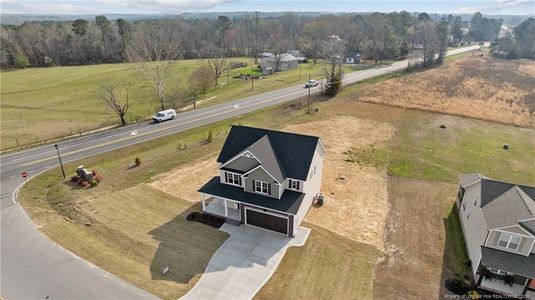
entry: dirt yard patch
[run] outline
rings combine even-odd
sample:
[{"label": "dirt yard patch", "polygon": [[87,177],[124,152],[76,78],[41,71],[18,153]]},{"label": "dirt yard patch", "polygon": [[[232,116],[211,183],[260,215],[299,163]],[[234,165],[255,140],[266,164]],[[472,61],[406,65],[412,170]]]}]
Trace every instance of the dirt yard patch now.
[{"label": "dirt yard patch", "polygon": [[332,119],[288,126],[285,130],[300,133],[320,136],[327,150],[324,164],[322,184],[322,191],[326,197],[326,203],[321,207],[312,207],[305,219],[306,221],[320,226],[356,241],[373,245],[379,249],[383,249],[384,231],[388,210],[387,178],[386,171],[374,167],[347,162],[345,152],[351,149],[357,149],[366,148],[373,144],[379,144],[390,140],[395,130],[391,124],[345,116],[340,116]]},{"label": "dirt yard patch", "polygon": [[192,202],[196,202],[200,201],[200,196],[197,190],[212,178],[218,174],[218,166],[215,155],[208,155],[192,163],[180,167],[168,172],[157,175],[149,184],[152,187],[170,194]]},{"label": "dirt yard patch", "polygon": [[535,63],[527,61],[514,61],[498,60],[487,57],[480,58],[466,57],[452,62],[442,67],[415,73],[382,82],[381,84],[368,86],[360,94],[359,99],[370,102],[392,105],[402,107],[465,116],[486,120],[526,127],[535,127]]},{"label": "dirt yard patch", "polygon": [[373,295],[375,299],[442,299],[444,292],[443,283],[445,279],[453,273],[458,273],[461,277],[466,271],[464,249],[462,234],[453,210],[454,198],[456,194],[457,185],[448,183],[398,177],[389,177],[388,182],[388,190],[391,206],[387,233],[385,257],[376,267]]}]

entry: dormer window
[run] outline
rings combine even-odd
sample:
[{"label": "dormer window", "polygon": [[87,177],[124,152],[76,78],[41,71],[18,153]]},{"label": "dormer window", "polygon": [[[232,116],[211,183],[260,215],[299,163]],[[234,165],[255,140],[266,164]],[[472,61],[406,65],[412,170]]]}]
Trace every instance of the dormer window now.
[{"label": "dormer window", "polygon": [[242,186],[242,182],[241,175],[236,173],[229,172],[225,172],[225,182],[232,185]]},{"label": "dormer window", "polygon": [[289,179],[288,183],[288,187],[289,189],[299,191],[300,187],[300,182],[296,180]]},{"label": "dormer window", "polygon": [[255,188],[255,192],[265,194],[269,194],[270,187],[269,183],[261,181],[255,181],[254,188]]},{"label": "dormer window", "polygon": [[498,243],[499,248],[500,247],[505,248],[512,250],[517,250],[522,239],[521,237],[509,234],[503,233],[501,233]]}]

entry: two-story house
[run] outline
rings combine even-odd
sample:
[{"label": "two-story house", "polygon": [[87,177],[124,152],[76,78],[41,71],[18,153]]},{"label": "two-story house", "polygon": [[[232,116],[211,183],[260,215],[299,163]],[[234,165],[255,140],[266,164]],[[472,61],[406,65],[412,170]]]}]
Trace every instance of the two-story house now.
[{"label": "two-story house", "polygon": [[319,137],[241,126],[233,126],[230,131],[217,160],[219,164],[219,176],[214,177],[200,189],[203,213],[224,217],[235,222],[260,227],[285,234],[289,236],[294,236],[314,200],[320,193],[323,163],[325,149]]},{"label": "two-story house", "polygon": [[457,199],[457,206],[468,253],[474,278],[479,288],[493,292],[515,297],[523,297],[528,296],[535,300],[535,187],[512,184],[493,180],[479,174],[465,174],[460,176],[460,187]]}]

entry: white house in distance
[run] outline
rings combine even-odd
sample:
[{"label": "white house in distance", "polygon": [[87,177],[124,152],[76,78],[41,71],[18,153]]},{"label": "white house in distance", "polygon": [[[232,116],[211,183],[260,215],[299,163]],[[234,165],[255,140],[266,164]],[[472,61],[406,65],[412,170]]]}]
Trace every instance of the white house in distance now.
[{"label": "white house in distance", "polygon": [[535,300],[535,187],[507,183],[490,179],[480,174],[464,174],[460,176],[460,186],[457,201],[457,206],[473,274],[477,286],[482,289],[512,297]]},{"label": "white house in distance", "polygon": [[[260,66],[262,69],[264,75],[269,75],[273,73],[279,71],[284,71],[298,68],[298,64],[299,60],[294,56],[288,53],[279,54],[277,56],[272,53],[265,52],[260,59]],[[278,64],[278,68],[276,68],[276,64]]]},{"label": "white house in distance", "polygon": [[202,204],[202,209],[204,213],[226,218],[230,223],[250,225],[267,229],[293,237],[315,199],[319,196],[322,176],[323,160],[325,153],[325,149],[319,137],[284,132],[243,126],[233,126],[231,129],[217,160],[219,164],[219,175],[214,177],[200,189]]}]

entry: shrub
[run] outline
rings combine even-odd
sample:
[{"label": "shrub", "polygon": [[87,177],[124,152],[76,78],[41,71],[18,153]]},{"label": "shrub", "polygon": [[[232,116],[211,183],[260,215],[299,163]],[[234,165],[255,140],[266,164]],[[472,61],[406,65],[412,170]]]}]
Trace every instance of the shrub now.
[{"label": "shrub", "polygon": [[141,161],[139,157],[136,157],[135,160],[135,164],[136,166],[140,166],[141,165]]},{"label": "shrub", "polygon": [[246,67],[247,65],[247,63],[245,62],[235,61],[230,63],[230,68],[233,69],[237,68]]},{"label": "shrub", "polygon": [[471,289],[470,287],[466,282],[459,278],[454,278],[452,279],[447,279],[445,282],[445,287],[450,291],[457,295],[464,295]]}]

